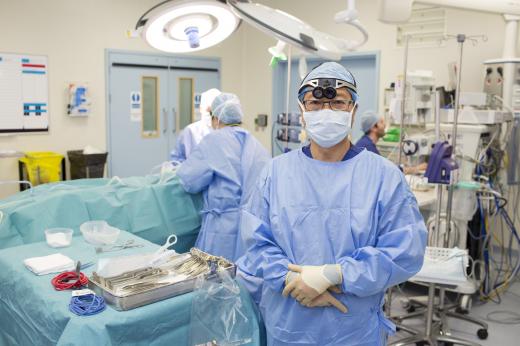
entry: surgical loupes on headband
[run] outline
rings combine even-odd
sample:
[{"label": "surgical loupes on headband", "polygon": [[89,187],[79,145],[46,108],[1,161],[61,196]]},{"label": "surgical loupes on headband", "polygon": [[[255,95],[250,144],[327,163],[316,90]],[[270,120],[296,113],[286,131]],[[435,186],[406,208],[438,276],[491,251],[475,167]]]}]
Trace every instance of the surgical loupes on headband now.
[{"label": "surgical loupes on headband", "polygon": [[323,88],[318,86],[312,90],[312,94],[314,98],[319,99],[323,98],[324,97],[328,99],[332,99],[336,97],[337,93],[335,89],[331,87]]},{"label": "surgical loupes on headband", "polygon": [[336,88],[346,87],[352,91],[357,93],[357,89],[356,85],[343,80],[332,78],[317,78],[308,81],[304,84],[300,86],[299,93],[304,88],[309,86],[313,88],[312,93],[316,99],[320,99],[324,97],[329,99],[333,99],[337,95]]}]

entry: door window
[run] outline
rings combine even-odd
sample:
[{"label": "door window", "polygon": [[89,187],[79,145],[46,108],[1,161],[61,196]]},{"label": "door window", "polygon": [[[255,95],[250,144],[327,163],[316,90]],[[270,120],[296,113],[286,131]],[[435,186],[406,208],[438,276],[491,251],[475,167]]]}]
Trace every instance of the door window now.
[{"label": "door window", "polygon": [[158,94],[159,84],[158,77],[144,76],[142,78],[142,137],[146,138],[157,137],[159,136],[159,118],[158,114],[159,104],[159,98]]},{"label": "door window", "polygon": [[188,125],[194,121],[194,83],[193,78],[183,78],[179,78],[179,128],[184,129]]}]

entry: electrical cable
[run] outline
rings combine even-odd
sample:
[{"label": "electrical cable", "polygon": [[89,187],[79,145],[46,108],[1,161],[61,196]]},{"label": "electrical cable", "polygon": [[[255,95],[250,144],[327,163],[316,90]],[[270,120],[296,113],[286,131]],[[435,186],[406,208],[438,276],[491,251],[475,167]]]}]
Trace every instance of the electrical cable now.
[{"label": "electrical cable", "polygon": [[97,314],[105,310],[107,306],[103,297],[92,294],[86,294],[88,295],[77,296],[73,296],[69,304],[69,310],[75,314],[79,316],[89,316]]},{"label": "electrical cable", "polygon": [[88,278],[81,272],[79,279],[76,272],[70,272],[64,272],[58,275],[51,280],[51,283],[54,287],[58,291],[70,289],[78,289],[88,284]]},{"label": "electrical cable", "polygon": [[[490,280],[487,281],[488,285],[484,287],[483,293],[484,299],[491,300],[495,297],[500,301],[500,294],[506,291],[509,286],[517,277],[520,270],[520,258],[518,258],[514,266],[512,262],[513,236],[519,245],[520,243],[520,238],[513,221],[504,207],[505,205],[499,205],[499,199],[496,195],[495,201],[496,209],[494,218],[500,217],[500,228],[502,231],[502,239],[505,238],[503,233],[504,229],[504,221],[511,233],[509,243],[507,247],[504,244],[500,239],[493,234],[493,238],[498,242],[501,247],[501,256],[499,264],[494,260],[492,250],[490,254],[490,258],[494,265],[498,268],[496,277],[492,286],[489,286]],[[493,250],[490,245],[491,239],[490,233],[493,231],[491,229],[483,249]],[[488,279],[491,274],[488,268],[486,275]],[[507,263],[508,268],[504,270],[502,264]],[[492,181],[490,181],[490,186],[492,186]],[[506,250],[509,254],[505,254]],[[506,273],[505,276],[501,274]]]},{"label": "electrical cable", "polygon": [[[520,324],[520,314],[516,312],[505,310],[499,310],[488,313],[485,318],[485,319],[489,321],[501,324],[509,325]],[[503,318],[493,317],[491,316],[504,316]]]},{"label": "electrical cable", "polygon": [[493,143],[495,139],[498,134],[498,131],[495,131],[489,142],[486,147],[483,148],[477,157],[477,161],[481,162],[484,156],[489,148]]}]

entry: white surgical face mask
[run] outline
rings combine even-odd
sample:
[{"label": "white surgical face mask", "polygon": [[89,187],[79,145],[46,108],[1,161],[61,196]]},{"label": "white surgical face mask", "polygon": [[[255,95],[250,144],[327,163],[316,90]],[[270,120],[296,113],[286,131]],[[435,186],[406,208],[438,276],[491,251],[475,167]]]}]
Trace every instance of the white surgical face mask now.
[{"label": "white surgical face mask", "polygon": [[306,125],[305,129],[309,137],[321,147],[325,148],[329,148],[337,144],[351,133],[352,112],[342,111],[335,111],[328,109],[324,109],[317,111],[307,111],[302,114]]}]

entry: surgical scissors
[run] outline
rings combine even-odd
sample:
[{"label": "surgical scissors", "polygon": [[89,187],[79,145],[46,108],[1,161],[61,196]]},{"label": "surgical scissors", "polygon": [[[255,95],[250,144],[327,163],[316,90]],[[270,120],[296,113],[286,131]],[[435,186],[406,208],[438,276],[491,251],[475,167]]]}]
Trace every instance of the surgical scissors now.
[{"label": "surgical scissors", "polygon": [[164,245],[163,245],[154,253],[159,254],[166,251],[169,247],[176,244],[177,242],[177,237],[175,234],[171,234],[167,239]]},{"label": "surgical scissors", "polygon": [[145,246],[142,244],[135,244],[135,239],[131,239],[122,244],[112,246],[107,248],[101,247],[97,247],[95,248],[96,254],[107,252],[119,251],[122,250],[130,248],[136,248]]}]

